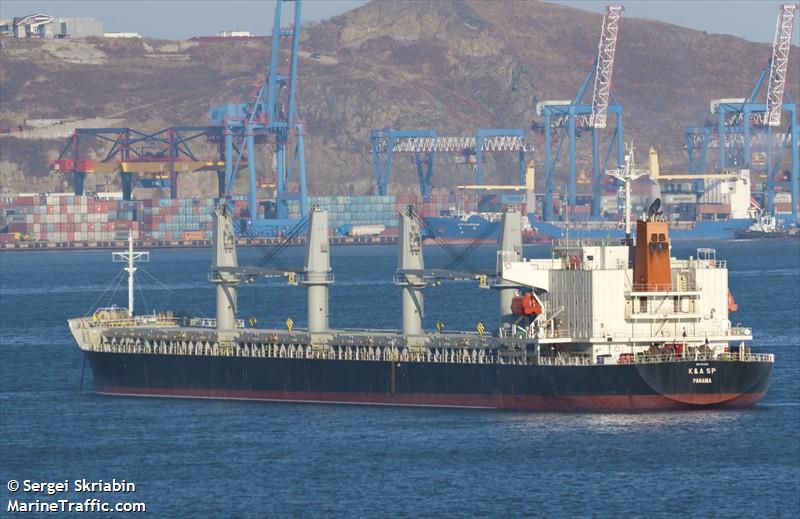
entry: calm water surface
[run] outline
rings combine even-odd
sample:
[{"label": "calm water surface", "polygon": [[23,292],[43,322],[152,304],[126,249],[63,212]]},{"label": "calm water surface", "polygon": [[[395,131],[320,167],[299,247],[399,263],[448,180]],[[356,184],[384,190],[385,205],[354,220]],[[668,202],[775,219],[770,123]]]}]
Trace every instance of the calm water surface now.
[{"label": "calm water surface", "polygon": [[[0,253],[0,497],[4,516],[8,499],[7,480],[124,479],[137,483],[136,499],[147,503],[149,515],[164,517],[588,516],[797,517],[800,507],[800,250],[796,242],[716,242],[718,256],[728,261],[731,287],[740,309],[732,319],[755,329],[754,350],[775,352],[777,359],[772,386],[764,401],[752,410],[638,414],[532,414],[486,411],[102,397],[92,394],[89,369],[80,392],[82,356],[69,335],[65,319],[87,313],[93,303],[126,305],[125,283],[104,293],[119,271],[107,251]],[[338,327],[399,327],[399,291],[390,283],[397,257],[394,247],[333,248],[336,282],[331,289],[331,323]],[[206,280],[210,258],[209,250],[158,250],[139,276],[138,309],[173,309],[213,316],[213,290]],[[448,330],[473,329],[477,320],[494,323],[497,295],[464,283],[452,283],[426,292],[426,328],[442,318]],[[272,280],[239,291],[243,317],[257,315],[259,326],[280,326],[288,316],[300,326],[305,325],[304,290]],[[473,268],[490,268],[495,250],[482,246],[471,259]],[[447,255],[433,246],[425,248],[428,266],[445,266]],[[301,264],[303,251],[295,247],[282,255],[284,265]],[[679,257],[691,255],[698,244],[675,243],[674,254]],[[258,250],[240,250],[240,263],[256,263]],[[547,256],[547,247],[527,248],[526,256]]]}]

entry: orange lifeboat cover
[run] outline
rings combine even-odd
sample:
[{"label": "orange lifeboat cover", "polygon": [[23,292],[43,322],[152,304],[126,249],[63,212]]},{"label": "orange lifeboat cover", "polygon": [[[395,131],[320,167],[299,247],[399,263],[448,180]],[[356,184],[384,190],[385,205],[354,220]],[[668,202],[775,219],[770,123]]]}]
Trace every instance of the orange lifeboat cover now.
[{"label": "orange lifeboat cover", "polygon": [[512,301],[511,307],[513,315],[539,315],[543,312],[541,306],[534,296],[530,292],[522,295],[514,297]]},{"label": "orange lifeboat cover", "polygon": [[732,294],[729,290],[728,293],[728,311],[732,313],[737,311],[738,307]]}]

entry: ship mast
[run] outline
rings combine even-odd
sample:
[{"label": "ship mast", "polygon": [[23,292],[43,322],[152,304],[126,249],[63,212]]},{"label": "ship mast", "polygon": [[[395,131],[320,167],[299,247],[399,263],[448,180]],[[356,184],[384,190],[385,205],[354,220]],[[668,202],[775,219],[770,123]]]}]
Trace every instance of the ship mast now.
[{"label": "ship mast", "polygon": [[632,227],[631,220],[631,189],[630,185],[632,181],[641,177],[649,174],[650,170],[638,169],[635,167],[634,146],[632,140],[630,145],[626,146],[628,152],[625,156],[625,164],[620,168],[605,171],[606,175],[616,178],[624,183],[624,212],[625,232],[626,242],[630,245]]},{"label": "ship mast", "polygon": [[128,313],[129,317],[133,317],[134,313],[134,275],[136,271],[135,262],[145,262],[149,261],[149,252],[134,251],[133,235],[132,230],[129,230],[128,241],[128,250],[121,252],[113,252],[112,257],[114,262],[126,262],[127,266],[123,269],[128,273]]}]

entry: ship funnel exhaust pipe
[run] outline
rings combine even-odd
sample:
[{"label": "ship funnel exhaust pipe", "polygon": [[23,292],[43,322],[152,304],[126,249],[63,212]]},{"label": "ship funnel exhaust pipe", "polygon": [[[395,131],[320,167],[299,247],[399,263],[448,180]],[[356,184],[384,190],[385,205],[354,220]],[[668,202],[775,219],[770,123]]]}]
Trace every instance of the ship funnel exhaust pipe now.
[{"label": "ship funnel exhaust pipe", "polygon": [[219,267],[238,267],[238,262],[236,248],[236,238],[233,227],[232,215],[226,205],[222,205],[215,208],[213,212],[213,231],[214,253],[213,267],[210,279],[212,283],[216,284],[216,324],[218,333],[227,332],[234,332],[236,328],[236,321],[237,299],[236,287],[239,283],[237,276],[230,272],[219,272]]},{"label": "ship funnel exhaust pipe", "polygon": [[422,249],[422,239],[418,223],[416,220],[413,207],[409,205],[400,216],[400,238],[398,260],[398,272],[396,278],[396,283],[402,290],[402,331],[406,337],[423,335],[422,318],[424,314],[424,302],[422,289],[424,285],[423,280],[420,276],[405,273],[409,270],[424,270],[424,263]]},{"label": "ship funnel exhaust pipe", "polygon": [[328,305],[329,299],[328,286],[333,280],[330,263],[328,220],[327,213],[314,206],[310,213],[305,266],[305,274],[301,283],[307,286],[308,326],[309,333],[324,333],[328,331],[329,323],[329,316]]},{"label": "ship funnel exhaust pipe", "polygon": [[516,211],[508,211],[503,214],[500,234],[499,232],[496,271],[498,283],[493,286],[499,291],[500,318],[501,328],[511,327],[515,319],[511,307],[513,298],[518,294],[518,285],[499,278],[503,270],[503,263],[510,262],[517,262],[522,260],[522,225],[521,214]]}]

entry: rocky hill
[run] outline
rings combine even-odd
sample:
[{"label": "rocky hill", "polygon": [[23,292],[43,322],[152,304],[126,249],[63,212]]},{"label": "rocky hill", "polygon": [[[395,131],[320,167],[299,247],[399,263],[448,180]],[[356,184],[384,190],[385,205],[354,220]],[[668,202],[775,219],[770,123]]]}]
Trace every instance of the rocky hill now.
[{"label": "rocky hill", "polygon": [[[537,147],[542,138],[532,130],[537,100],[573,98],[595,56],[602,16],[554,4],[516,1],[441,0],[437,2],[377,1],[324,22],[304,27],[301,45],[299,104],[307,129],[307,157],[311,188],[314,193],[367,193],[373,185],[368,131],[381,127],[430,128],[447,135],[471,135],[477,127],[523,127]],[[269,42],[228,42],[209,44],[155,40],[105,40],[15,41],[4,39],[0,51],[0,128],[15,128],[32,118],[68,120],[56,127],[0,136],[2,188],[18,191],[57,189],[65,179],[47,171],[47,161],[53,159],[73,126],[126,126],[150,130],[172,125],[205,124],[209,105],[243,101],[268,58]],[[711,98],[747,96],[771,50],[769,45],[623,16],[612,91],[624,106],[626,139],[633,138],[643,147],[656,144],[668,169],[684,168],[683,127],[705,119]],[[433,180],[436,188],[446,190],[470,177],[465,168],[444,162]],[[415,177],[410,162],[400,160],[390,189],[414,191]],[[209,174],[184,179],[181,195],[214,192]],[[490,181],[506,182],[515,177],[511,165],[498,159],[487,166]],[[795,48],[787,91],[797,100],[800,80]],[[580,153],[585,161],[591,144],[585,138]],[[541,173],[542,153],[535,155]],[[264,165],[271,163],[264,149]]]}]

